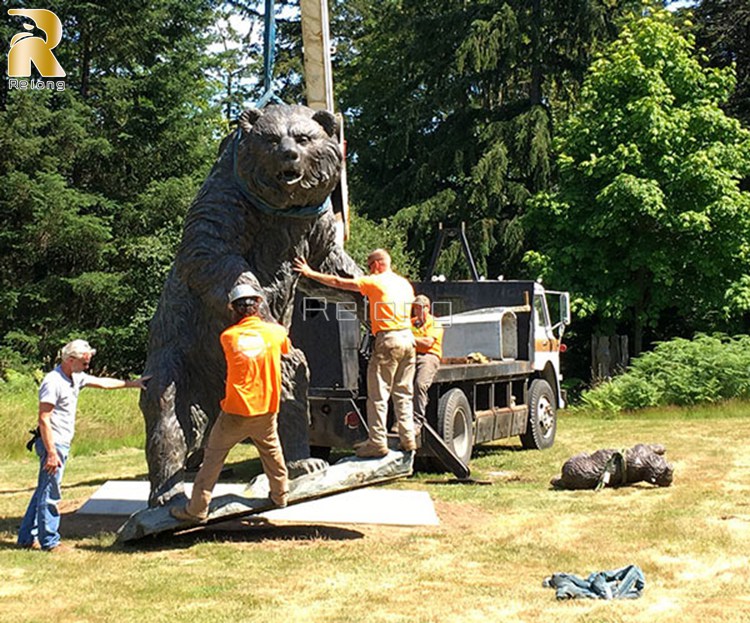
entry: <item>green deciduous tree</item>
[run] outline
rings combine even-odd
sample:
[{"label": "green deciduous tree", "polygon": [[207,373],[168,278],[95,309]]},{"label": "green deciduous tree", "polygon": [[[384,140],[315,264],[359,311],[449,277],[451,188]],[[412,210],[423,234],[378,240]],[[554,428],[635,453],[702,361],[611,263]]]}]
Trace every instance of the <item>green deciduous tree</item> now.
[{"label": "green deciduous tree", "polygon": [[415,262],[413,256],[405,249],[405,233],[402,229],[393,226],[393,222],[388,219],[376,222],[358,214],[355,209],[350,214],[350,237],[346,245],[346,250],[357,263],[366,270],[366,260],[371,251],[378,248],[383,248],[387,250],[392,258],[394,270],[403,275],[413,279],[417,278]]},{"label": "green deciduous tree", "polygon": [[681,34],[669,14],[659,11],[633,22],[592,66],[585,80],[580,105],[561,129],[558,142],[560,178],[558,191],[537,196],[524,221],[532,231],[537,250],[526,255],[534,271],[580,295],[580,311],[594,319],[597,328],[610,333],[618,324],[633,331],[635,352],[642,350],[644,329],[670,324],[686,331],[719,327],[748,311],[748,277],[750,270],[750,194],[741,191],[738,181],[750,172],[750,133],[720,109],[734,88],[734,70],[702,67],[691,36]]}]

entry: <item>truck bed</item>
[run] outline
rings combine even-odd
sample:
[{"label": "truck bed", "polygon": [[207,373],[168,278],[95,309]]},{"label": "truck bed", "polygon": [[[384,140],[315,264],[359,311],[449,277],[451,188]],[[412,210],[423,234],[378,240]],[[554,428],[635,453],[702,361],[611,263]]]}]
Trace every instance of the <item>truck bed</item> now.
[{"label": "truck bed", "polygon": [[479,381],[485,381],[489,382],[516,377],[528,376],[533,370],[532,362],[523,360],[514,360],[506,361],[494,360],[487,363],[442,363],[438,370],[433,383],[444,382]]}]

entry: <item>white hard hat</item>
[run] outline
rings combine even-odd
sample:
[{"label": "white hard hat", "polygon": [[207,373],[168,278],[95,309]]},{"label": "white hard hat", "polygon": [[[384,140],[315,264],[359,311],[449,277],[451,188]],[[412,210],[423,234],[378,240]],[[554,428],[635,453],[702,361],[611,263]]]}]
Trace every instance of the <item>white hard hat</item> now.
[{"label": "white hard hat", "polygon": [[241,284],[234,287],[230,292],[228,297],[230,304],[240,299],[251,298],[263,298],[263,294],[253,286],[249,284]]}]

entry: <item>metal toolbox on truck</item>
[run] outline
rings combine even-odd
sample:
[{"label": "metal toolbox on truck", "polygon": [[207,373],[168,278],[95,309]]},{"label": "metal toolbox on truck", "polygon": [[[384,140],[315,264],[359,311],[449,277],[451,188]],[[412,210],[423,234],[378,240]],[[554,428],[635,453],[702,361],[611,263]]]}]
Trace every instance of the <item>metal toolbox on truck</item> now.
[{"label": "metal toolbox on truck", "polygon": [[443,358],[456,358],[465,357],[472,353],[480,353],[490,359],[501,360],[514,360],[518,358],[518,320],[515,312],[511,309],[500,307],[482,309],[445,316],[437,319],[444,327]]}]

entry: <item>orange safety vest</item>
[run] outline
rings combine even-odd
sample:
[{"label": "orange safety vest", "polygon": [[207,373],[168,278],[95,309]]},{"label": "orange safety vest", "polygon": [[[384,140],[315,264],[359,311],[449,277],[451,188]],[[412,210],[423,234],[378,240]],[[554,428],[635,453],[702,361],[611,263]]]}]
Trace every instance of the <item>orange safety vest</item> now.
[{"label": "orange safety vest", "polygon": [[372,334],[376,335],[382,331],[404,330],[410,328],[411,305],[415,297],[411,284],[404,278],[391,271],[355,278],[360,292],[369,299],[369,314]]},{"label": "orange safety vest", "polygon": [[256,316],[249,316],[222,332],[220,339],[227,365],[225,396],[221,403],[222,410],[227,413],[248,416],[277,413],[279,409],[281,388],[281,355],[289,352],[291,345],[285,327],[276,324],[265,322]]},{"label": "orange safety vest", "polygon": [[417,344],[416,348],[417,354],[433,354],[440,358],[442,357],[442,342],[444,330],[442,326],[429,312],[425,312],[425,322],[419,327],[415,325],[416,317],[411,319],[412,323],[411,327],[413,335],[417,338],[431,337],[436,339],[430,348],[425,348]]}]

